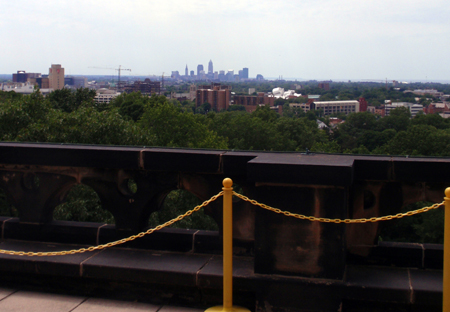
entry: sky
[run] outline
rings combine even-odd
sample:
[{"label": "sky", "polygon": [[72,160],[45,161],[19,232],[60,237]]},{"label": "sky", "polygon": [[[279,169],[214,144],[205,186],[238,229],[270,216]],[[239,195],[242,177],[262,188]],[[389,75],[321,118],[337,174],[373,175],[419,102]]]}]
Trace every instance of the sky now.
[{"label": "sky", "polygon": [[357,80],[372,79],[438,81],[450,79],[450,0],[279,0],[275,1],[259,0],[134,0],[90,0],[64,1],[0,0],[0,74],[11,74],[21,70],[46,74],[51,64],[61,64],[67,75],[114,75],[119,65],[132,71],[123,71],[122,75],[169,75],[177,69],[183,75],[186,64],[190,70],[196,70],[198,64],[203,64],[206,70],[210,58],[214,64],[214,71],[233,69],[236,73],[244,67],[249,68],[249,77],[253,78],[258,74],[268,77],[296,78],[300,80]]}]

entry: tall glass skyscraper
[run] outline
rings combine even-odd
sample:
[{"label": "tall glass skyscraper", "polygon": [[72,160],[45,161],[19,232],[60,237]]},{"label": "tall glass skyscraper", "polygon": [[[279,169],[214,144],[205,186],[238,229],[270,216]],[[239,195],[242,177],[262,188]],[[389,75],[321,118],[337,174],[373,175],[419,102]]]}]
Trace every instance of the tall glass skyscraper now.
[{"label": "tall glass skyscraper", "polygon": [[208,74],[213,74],[213,64],[212,60],[210,60],[208,66]]}]

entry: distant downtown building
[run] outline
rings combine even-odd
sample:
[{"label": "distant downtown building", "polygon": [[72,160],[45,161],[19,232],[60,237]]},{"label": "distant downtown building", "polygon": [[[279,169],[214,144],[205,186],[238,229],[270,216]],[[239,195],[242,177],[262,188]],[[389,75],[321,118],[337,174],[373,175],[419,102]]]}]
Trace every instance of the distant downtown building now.
[{"label": "distant downtown building", "polygon": [[49,67],[49,73],[48,77],[49,81],[49,88],[51,89],[58,90],[63,89],[65,84],[64,77],[64,68],[62,68],[60,64],[52,64],[50,69]]},{"label": "distant downtown building", "polygon": [[41,74],[39,73],[27,73],[24,71],[20,70],[16,72],[18,73],[13,74],[13,82],[28,82],[26,81],[30,78],[36,78],[41,77]]},{"label": "distant downtown building", "polygon": [[242,79],[248,79],[249,77],[249,69],[247,68],[243,68],[243,69],[239,71],[239,78]]},{"label": "distant downtown building", "polygon": [[64,74],[64,68],[62,68],[60,64],[52,64],[49,70],[49,75],[42,75],[39,73],[27,73],[24,71],[20,70],[15,74],[13,74],[13,82],[20,82],[24,83],[28,82],[31,86],[37,85],[41,89],[49,89],[58,90],[63,89],[66,84]]},{"label": "distant downtown building", "polygon": [[[187,81],[191,81],[195,80],[200,81],[232,82],[236,82],[241,80],[245,80],[249,79],[249,69],[245,67],[236,74],[233,69],[226,71],[222,70],[214,72],[214,66],[211,58],[208,63],[208,67],[207,72],[202,64],[197,64],[197,72],[191,71],[189,72],[187,63],[184,71],[184,75],[180,75],[178,71],[172,71],[171,78],[183,80]],[[263,75],[258,75],[258,80],[264,80]]]},{"label": "distant downtown building", "polygon": [[212,60],[210,60],[208,66],[208,75],[214,74],[213,73],[213,64]]},{"label": "distant downtown building", "polygon": [[197,76],[198,78],[201,77],[202,71],[204,74],[204,68],[202,64],[199,64],[197,67]]}]

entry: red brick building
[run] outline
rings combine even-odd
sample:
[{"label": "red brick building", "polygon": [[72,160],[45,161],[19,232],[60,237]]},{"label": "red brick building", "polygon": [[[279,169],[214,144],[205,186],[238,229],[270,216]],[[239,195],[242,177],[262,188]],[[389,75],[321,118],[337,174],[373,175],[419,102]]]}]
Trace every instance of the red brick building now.
[{"label": "red brick building", "polygon": [[217,84],[211,84],[211,86],[199,86],[196,92],[196,107],[198,107],[205,103],[209,103],[212,109],[216,111],[227,110],[229,106],[231,99],[231,91],[228,86]]},{"label": "red brick building", "polygon": [[275,106],[274,105],[274,97],[272,96],[267,96],[264,92],[260,92],[255,96],[239,96],[237,95],[233,97],[234,103],[236,105],[241,105],[245,106],[246,111],[250,113],[256,110],[257,107],[261,105],[267,105],[271,107]]}]

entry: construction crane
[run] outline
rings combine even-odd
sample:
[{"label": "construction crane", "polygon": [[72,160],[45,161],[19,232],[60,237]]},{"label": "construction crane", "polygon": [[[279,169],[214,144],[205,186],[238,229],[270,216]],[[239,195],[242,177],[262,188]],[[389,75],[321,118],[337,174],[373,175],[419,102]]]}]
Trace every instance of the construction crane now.
[{"label": "construction crane", "polygon": [[125,69],[121,68],[121,66],[120,64],[118,69],[116,69],[118,72],[118,88],[120,88],[120,83],[121,71],[130,71],[131,73],[131,69]]},{"label": "construction crane", "polygon": [[127,69],[121,68],[121,65],[119,65],[119,68],[112,68],[96,67],[88,67],[90,68],[103,69],[107,69],[114,70],[118,71],[118,88],[120,88],[121,75],[121,71],[130,71],[131,73],[131,69]]}]

